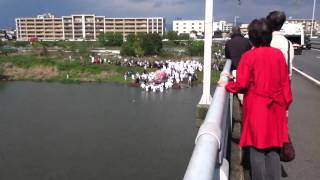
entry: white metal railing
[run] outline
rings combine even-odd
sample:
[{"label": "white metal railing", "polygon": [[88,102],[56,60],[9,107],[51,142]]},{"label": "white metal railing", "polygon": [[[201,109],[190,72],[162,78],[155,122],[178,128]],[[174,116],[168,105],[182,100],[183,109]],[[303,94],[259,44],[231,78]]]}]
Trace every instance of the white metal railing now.
[{"label": "white metal railing", "polygon": [[[229,163],[225,158],[226,154],[230,122],[230,104],[229,95],[224,87],[216,87],[216,89],[210,106],[203,124],[201,126],[197,135],[195,142],[195,147],[190,161],[183,180],[209,180],[228,179],[229,175]],[[225,71],[226,72],[230,73],[231,61],[228,59],[220,76],[220,80],[228,81],[227,77],[223,75]]]}]

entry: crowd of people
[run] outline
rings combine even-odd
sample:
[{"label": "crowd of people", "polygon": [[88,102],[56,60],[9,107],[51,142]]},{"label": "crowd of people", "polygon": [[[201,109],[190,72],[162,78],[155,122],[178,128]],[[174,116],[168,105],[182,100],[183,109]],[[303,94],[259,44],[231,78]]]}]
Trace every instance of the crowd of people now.
[{"label": "crowd of people", "polygon": [[[151,63],[147,61],[137,62],[138,65],[145,68],[144,72],[142,74],[130,72],[127,72],[124,77],[126,81],[129,77],[134,81],[134,85],[140,87],[146,91],[151,91],[155,92],[157,91],[162,92],[167,89],[172,88],[181,88],[181,84],[186,84],[191,87],[192,81],[197,80],[197,76],[196,72],[199,71],[201,72],[203,68],[202,64],[198,61],[193,60],[181,61],[175,61],[167,60],[165,61],[155,61]],[[147,73],[147,68],[149,67],[157,68],[157,70],[153,72]]]},{"label": "crowd of people", "polygon": [[[97,55],[98,56],[90,56],[90,60],[92,64],[113,64],[118,66],[129,67],[140,67],[144,69],[143,73],[129,71],[124,74],[124,79],[132,81],[131,85],[135,87],[140,87],[146,91],[151,91],[155,92],[157,91],[162,92],[167,89],[172,88],[180,89],[182,87],[191,87],[193,81],[198,79],[196,71],[202,72],[203,68],[202,64],[197,60],[176,61],[172,60],[151,60],[136,58],[122,58],[120,55],[112,60],[108,60]],[[147,72],[154,69],[156,70],[152,72]]]}]

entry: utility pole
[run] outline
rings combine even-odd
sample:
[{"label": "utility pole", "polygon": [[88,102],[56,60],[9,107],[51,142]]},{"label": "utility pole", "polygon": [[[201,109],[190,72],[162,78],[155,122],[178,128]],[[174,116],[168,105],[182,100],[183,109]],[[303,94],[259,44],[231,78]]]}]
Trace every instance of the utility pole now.
[{"label": "utility pole", "polygon": [[238,26],[237,25],[237,19],[241,17],[238,16],[234,16],[234,27]]},{"label": "utility pole", "polygon": [[204,52],[204,59],[203,78],[203,93],[201,98],[199,104],[206,105],[210,105],[212,100],[212,97],[210,93],[211,77],[211,68],[212,48],[212,39],[213,31],[212,33],[213,25],[213,0],[206,0],[205,11],[205,33]]},{"label": "utility pole", "polygon": [[312,22],[311,32],[310,37],[311,39],[313,36],[314,22],[315,14],[315,12],[316,0],[314,0],[313,9]]}]

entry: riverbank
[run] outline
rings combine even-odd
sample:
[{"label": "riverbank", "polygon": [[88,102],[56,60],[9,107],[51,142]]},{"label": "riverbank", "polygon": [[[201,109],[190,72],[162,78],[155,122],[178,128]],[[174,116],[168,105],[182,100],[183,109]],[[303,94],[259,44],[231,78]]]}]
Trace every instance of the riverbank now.
[{"label": "riverbank", "polygon": [[[129,77],[126,81],[124,78],[124,74],[127,72],[137,72],[141,74],[144,70],[142,67],[134,66],[122,66],[118,64],[107,63],[103,64],[93,64],[85,60],[79,59],[65,59],[54,57],[43,56],[35,55],[12,55],[8,56],[0,56],[0,71],[1,77],[5,77],[4,81],[5,80],[20,80],[56,82],[70,83],[91,82],[113,82],[123,84],[131,83],[133,81]],[[219,76],[219,72],[212,72],[212,81],[216,82]],[[202,72],[198,72],[199,79],[202,79]],[[152,68],[147,71],[155,71]],[[201,83],[201,80],[198,81],[194,83]]]}]

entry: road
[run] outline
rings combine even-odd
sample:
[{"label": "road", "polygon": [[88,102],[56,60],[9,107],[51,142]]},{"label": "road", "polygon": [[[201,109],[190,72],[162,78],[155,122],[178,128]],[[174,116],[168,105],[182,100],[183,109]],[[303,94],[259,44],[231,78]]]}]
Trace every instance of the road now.
[{"label": "road", "polygon": [[[284,169],[288,176],[287,178],[283,178],[283,180],[315,180],[319,179],[320,175],[320,137],[319,139],[320,133],[320,88],[304,78],[298,73],[293,74],[292,86],[294,98],[294,101],[289,111],[289,132],[295,148],[296,152],[296,158],[293,162],[287,163],[283,163]],[[318,67],[320,67],[320,58],[319,60]],[[301,57],[308,55],[309,51],[307,53]],[[310,54],[314,53],[310,51]]]},{"label": "road", "polygon": [[320,50],[304,50],[302,54],[303,55],[296,55],[293,62],[294,66],[295,67],[301,70],[307,74],[320,81]]},{"label": "road", "polygon": [[319,49],[320,49],[320,38],[316,38],[318,39],[313,39],[311,40],[312,46],[312,48]]},{"label": "road", "polygon": [[[296,150],[296,158],[293,162],[287,163],[283,163],[284,169],[288,176],[288,177],[283,180],[312,180],[319,179],[320,175],[320,141],[319,137],[320,133],[320,123],[319,119],[320,115],[320,88],[308,80],[304,78],[299,74],[295,72],[293,75],[292,86],[294,98],[294,102],[291,107],[289,113],[289,131]],[[320,80],[320,51],[314,50],[305,50],[301,56],[296,56],[294,60],[294,66],[308,74],[314,78]]]}]

